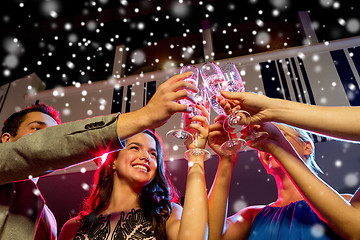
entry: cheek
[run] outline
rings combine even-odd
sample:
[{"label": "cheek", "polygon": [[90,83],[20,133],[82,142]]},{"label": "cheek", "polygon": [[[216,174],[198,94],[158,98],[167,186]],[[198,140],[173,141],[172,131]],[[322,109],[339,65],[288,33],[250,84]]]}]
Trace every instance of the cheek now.
[{"label": "cheek", "polygon": [[151,159],[151,164],[154,169],[156,170],[157,168],[157,164],[158,166],[157,161],[158,160],[154,159],[152,161]]},{"label": "cheek", "polygon": [[126,154],[122,154],[118,153],[120,154],[118,155],[116,160],[114,162],[116,166],[117,164],[117,167],[124,166],[130,164],[133,159],[136,159],[136,154],[127,152]]},{"label": "cheek", "polygon": [[131,151],[127,151],[122,154],[118,156],[118,160],[125,162],[126,161],[131,160],[138,157],[138,154],[135,152]]}]

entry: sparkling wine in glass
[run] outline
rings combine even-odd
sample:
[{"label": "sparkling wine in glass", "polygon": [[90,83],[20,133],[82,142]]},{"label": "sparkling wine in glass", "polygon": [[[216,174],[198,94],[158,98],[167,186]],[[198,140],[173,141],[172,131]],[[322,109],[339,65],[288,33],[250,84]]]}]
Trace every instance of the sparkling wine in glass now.
[{"label": "sparkling wine in glass", "polygon": [[[241,77],[234,63],[226,63],[222,65],[221,64],[220,69],[224,76],[227,83],[225,91],[234,92],[244,92],[245,90],[243,82]],[[241,110],[237,110],[229,115],[225,120],[225,124],[229,127],[234,129],[234,131],[239,132],[248,126],[250,123],[251,116],[250,115],[247,111]]]},{"label": "sparkling wine in glass", "polygon": [[[220,90],[222,89],[228,91],[230,88],[220,68],[213,62],[208,62],[203,65],[200,70],[201,75],[205,83],[206,88],[209,101],[214,111],[219,115],[227,115],[223,109],[217,101],[217,97],[221,97]],[[236,129],[229,127],[224,121],[224,129],[228,132],[229,140],[223,143],[221,147],[224,151],[231,154],[235,153],[244,149],[246,143],[243,139],[239,138],[231,138],[231,133]]]},{"label": "sparkling wine in glass", "polygon": [[[194,136],[194,140],[195,148],[187,150],[185,154],[186,159],[189,160],[191,155],[192,156],[204,156],[204,161],[208,160],[211,156],[210,152],[205,149],[201,148],[198,147],[198,141],[199,133],[196,129],[193,135]],[[199,104],[203,107],[204,107],[207,112],[210,113],[210,105],[208,100],[207,102],[207,99],[205,87],[202,83],[200,87],[199,86],[199,91],[196,96],[197,102]],[[192,106],[192,111],[188,114],[188,118],[192,118],[196,116],[204,116],[203,112],[195,105]],[[208,122],[210,119],[210,115],[208,115]],[[201,122],[192,122],[195,123],[201,124]]]},{"label": "sparkling wine in glass", "polygon": [[[186,113],[182,113],[182,116],[179,128],[177,129],[173,129],[167,132],[166,136],[169,141],[174,144],[178,145],[182,145],[186,142],[191,141],[193,141],[193,136],[190,132],[185,130],[184,128]],[[196,66],[190,65],[186,65],[181,68],[180,73],[181,74],[187,72],[192,72],[192,75],[185,79],[183,80],[190,83],[197,87],[198,83],[199,74],[199,70]],[[185,99],[182,99],[178,101],[181,104],[185,104],[191,107],[195,104],[189,100]]]},{"label": "sparkling wine in glass", "polygon": [[[235,130],[233,131],[239,132],[246,128],[250,129],[250,139],[254,139],[258,138],[267,133],[265,132],[256,132],[252,130],[252,126],[250,124],[251,115],[247,111],[243,110],[238,110],[231,113],[225,120],[226,125]],[[234,63],[226,63],[222,65],[221,64],[220,68],[227,82],[227,87],[228,87],[226,91],[233,92],[244,92],[245,88],[241,77]]]}]

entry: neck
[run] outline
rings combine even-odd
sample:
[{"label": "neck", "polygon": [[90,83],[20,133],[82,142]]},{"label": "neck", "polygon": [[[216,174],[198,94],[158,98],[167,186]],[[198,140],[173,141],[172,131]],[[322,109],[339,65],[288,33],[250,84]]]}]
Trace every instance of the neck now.
[{"label": "neck", "polygon": [[108,208],[104,212],[108,214],[115,212],[123,211],[127,211],[134,208],[138,208],[140,207],[139,200],[140,189],[136,189],[132,188],[129,184],[120,179],[116,177],[114,179],[114,183],[112,193],[110,199]]},{"label": "neck", "polygon": [[293,183],[285,173],[281,174],[279,174],[275,176],[274,175],[275,179],[277,185],[278,195],[277,201],[271,205],[274,206],[284,206],[296,201],[303,200],[303,198]]}]

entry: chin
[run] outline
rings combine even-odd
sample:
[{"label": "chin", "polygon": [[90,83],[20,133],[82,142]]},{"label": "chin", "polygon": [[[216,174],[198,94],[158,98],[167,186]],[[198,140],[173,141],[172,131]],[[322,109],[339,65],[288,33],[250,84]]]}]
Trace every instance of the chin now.
[{"label": "chin", "polygon": [[134,181],[138,182],[137,183],[142,185],[145,186],[152,182],[152,180],[155,178],[151,178],[151,180],[149,177],[141,176],[134,176]]}]

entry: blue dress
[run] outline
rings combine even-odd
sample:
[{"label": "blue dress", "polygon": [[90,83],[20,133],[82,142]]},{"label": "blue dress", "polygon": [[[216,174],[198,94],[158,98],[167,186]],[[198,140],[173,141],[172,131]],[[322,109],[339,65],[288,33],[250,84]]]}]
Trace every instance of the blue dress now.
[{"label": "blue dress", "polygon": [[281,207],[276,207],[266,206],[258,213],[253,222],[250,232],[249,240],[303,240],[309,240],[314,239],[319,240],[338,239],[342,239],[328,227],[326,223],[322,221],[310,207],[304,199],[303,201],[294,202],[288,205]]}]

